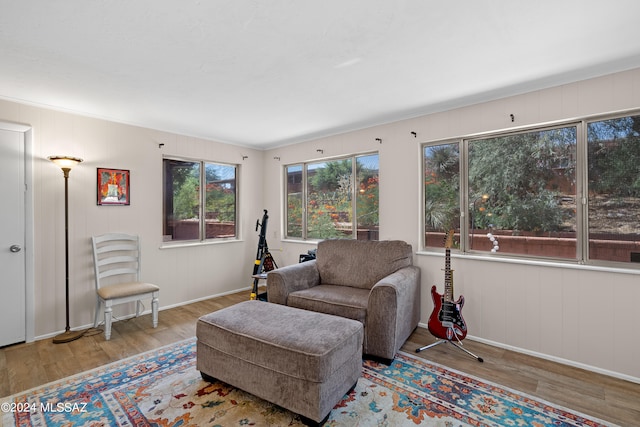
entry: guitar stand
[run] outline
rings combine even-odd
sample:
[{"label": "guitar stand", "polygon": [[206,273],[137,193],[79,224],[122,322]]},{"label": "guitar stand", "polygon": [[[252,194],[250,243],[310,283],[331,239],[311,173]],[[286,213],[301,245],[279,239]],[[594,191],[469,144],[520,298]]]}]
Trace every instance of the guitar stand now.
[{"label": "guitar stand", "polygon": [[461,350],[481,363],[484,362],[482,358],[476,355],[465,348],[463,346],[462,342],[458,339],[456,333],[452,334],[456,337],[457,343],[451,340],[447,340],[441,339],[431,344],[416,349],[416,354],[422,351],[436,346],[443,343],[449,343],[460,350]]}]

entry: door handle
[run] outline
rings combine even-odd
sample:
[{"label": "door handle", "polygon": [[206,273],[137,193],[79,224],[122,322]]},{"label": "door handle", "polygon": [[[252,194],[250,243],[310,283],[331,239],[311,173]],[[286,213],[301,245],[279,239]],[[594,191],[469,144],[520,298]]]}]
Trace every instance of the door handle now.
[{"label": "door handle", "polygon": [[13,245],[9,248],[12,253],[16,253],[21,251],[21,249],[22,249],[20,245]]}]

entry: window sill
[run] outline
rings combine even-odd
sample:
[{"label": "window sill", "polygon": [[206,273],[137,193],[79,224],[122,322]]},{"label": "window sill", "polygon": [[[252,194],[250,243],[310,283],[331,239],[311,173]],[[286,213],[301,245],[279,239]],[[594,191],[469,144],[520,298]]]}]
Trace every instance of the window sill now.
[{"label": "window sill", "polygon": [[181,241],[173,242],[164,242],[160,245],[159,249],[169,249],[191,247],[195,247],[215,245],[226,244],[230,243],[243,242],[243,240],[239,239],[222,239],[218,240],[198,241],[189,241],[179,242]]},{"label": "window sill", "polygon": [[[479,261],[496,262],[512,264],[558,268],[583,270],[615,273],[640,275],[640,268],[607,265],[585,264],[576,261],[574,262],[563,260],[532,259],[501,256],[486,254],[472,254],[454,253],[452,250],[451,255],[452,258],[466,259]],[[437,256],[442,257],[445,253],[434,251],[422,250],[415,253],[419,256]]]}]

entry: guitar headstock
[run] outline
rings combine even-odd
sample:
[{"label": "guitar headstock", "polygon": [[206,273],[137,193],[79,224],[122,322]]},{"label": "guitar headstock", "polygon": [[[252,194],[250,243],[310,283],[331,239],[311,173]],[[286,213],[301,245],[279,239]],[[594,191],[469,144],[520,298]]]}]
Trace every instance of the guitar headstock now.
[{"label": "guitar headstock", "polygon": [[445,238],[445,243],[444,245],[446,249],[451,249],[453,246],[453,239],[455,231],[456,230],[450,229],[452,230],[449,230]]}]

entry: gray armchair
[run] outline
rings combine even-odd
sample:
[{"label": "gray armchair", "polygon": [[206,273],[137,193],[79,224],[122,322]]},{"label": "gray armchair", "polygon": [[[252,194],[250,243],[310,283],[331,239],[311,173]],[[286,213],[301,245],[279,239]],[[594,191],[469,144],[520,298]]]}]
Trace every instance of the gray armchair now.
[{"label": "gray armchair", "polygon": [[412,247],[403,241],[324,240],[318,243],[316,260],[288,266],[269,272],[267,276],[267,294],[269,302],[325,313],[358,320],[364,325],[365,334],[362,353],[390,363],[399,349],[419,323],[420,315],[420,269],[412,264]]}]

